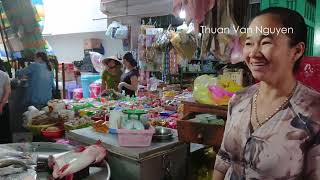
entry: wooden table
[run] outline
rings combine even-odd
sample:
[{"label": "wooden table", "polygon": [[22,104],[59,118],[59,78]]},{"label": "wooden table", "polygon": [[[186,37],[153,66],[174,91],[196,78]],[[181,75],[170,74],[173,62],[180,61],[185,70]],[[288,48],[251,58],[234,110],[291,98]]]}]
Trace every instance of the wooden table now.
[{"label": "wooden table", "polygon": [[220,126],[213,124],[198,122],[189,119],[193,119],[195,114],[207,113],[216,115],[220,118],[226,120],[227,116],[228,106],[221,106],[209,105],[201,104],[192,100],[188,101],[184,101],[182,102],[184,106],[183,117],[180,121],[177,122],[179,140],[190,143],[195,143],[213,146],[215,150],[219,149],[223,138],[224,126]]},{"label": "wooden table", "polygon": [[185,118],[192,114],[193,113],[207,113],[214,114],[221,117],[225,119],[227,118],[227,114],[228,108],[227,106],[223,106],[209,105],[199,103],[193,100],[187,100],[189,101],[184,101],[182,102],[184,106],[183,116],[183,120],[187,120]]}]

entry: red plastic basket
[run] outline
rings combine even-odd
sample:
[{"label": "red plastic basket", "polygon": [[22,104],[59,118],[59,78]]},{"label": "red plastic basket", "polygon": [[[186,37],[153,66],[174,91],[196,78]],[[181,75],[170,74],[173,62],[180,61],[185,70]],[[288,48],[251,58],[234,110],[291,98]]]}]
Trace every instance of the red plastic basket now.
[{"label": "red plastic basket", "polygon": [[151,125],[150,128],[146,130],[135,130],[119,129],[117,130],[118,134],[118,140],[119,146],[130,147],[146,147],[151,145],[152,137],[155,132],[155,130]]},{"label": "red plastic basket", "polygon": [[307,86],[308,86],[314,89],[319,92],[320,92],[320,57],[304,57],[296,74],[296,79],[298,80]]}]

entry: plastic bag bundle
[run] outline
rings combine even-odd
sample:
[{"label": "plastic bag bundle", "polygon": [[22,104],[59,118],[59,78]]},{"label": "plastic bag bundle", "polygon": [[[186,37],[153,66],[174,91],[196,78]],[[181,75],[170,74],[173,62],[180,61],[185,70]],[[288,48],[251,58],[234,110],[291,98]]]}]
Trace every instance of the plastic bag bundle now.
[{"label": "plastic bag bundle", "polygon": [[211,76],[207,75],[202,75],[195,79],[194,83],[194,87],[193,94],[194,99],[200,103],[205,104],[214,104],[214,102],[211,97],[211,94],[209,90],[209,86],[216,85],[217,83],[217,79]]},{"label": "plastic bag bundle", "polygon": [[128,37],[129,31],[128,27],[124,25],[120,25],[117,29],[115,34],[114,37],[116,39],[126,39]]},{"label": "plastic bag bundle", "polygon": [[165,49],[166,49],[170,42],[170,32],[168,31],[164,31],[163,33],[156,35],[155,39],[156,39],[155,43],[153,45],[154,48],[160,51],[165,51]]},{"label": "plastic bag bundle", "polygon": [[234,94],[236,92],[242,89],[242,87],[233,81],[231,80],[222,79],[218,80],[218,79],[211,76],[206,75],[202,75],[197,78],[194,82],[194,86],[193,95],[194,99],[200,103],[214,105],[228,105],[228,103],[230,99]]},{"label": "plastic bag bundle", "polygon": [[190,33],[186,33],[185,31],[180,31],[182,32],[174,33],[171,39],[171,42],[174,47],[177,51],[180,56],[187,59],[192,59],[197,47],[196,46],[196,40],[194,34]]},{"label": "plastic bag bundle", "polygon": [[209,90],[211,94],[211,98],[212,100],[215,105],[228,105],[228,103],[230,99],[234,94],[236,92],[242,89],[242,87],[233,81],[229,80],[219,80],[217,85],[213,85],[209,86]]},{"label": "plastic bag bundle", "polygon": [[119,23],[120,22],[114,21],[108,26],[106,33],[105,34],[105,35],[114,39],[126,39],[128,37],[129,31],[128,27]]},{"label": "plastic bag bundle", "polygon": [[223,61],[227,63],[232,62],[230,63],[235,64],[243,61],[242,54],[242,44],[240,43],[244,35],[237,32],[236,29],[238,25],[235,20],[232,12],[233,6],[233,2],[229,0],[225,1],[218,1],[218,20],[219,27],[229,29],[228,33],[218,33],[212,40],[210,51],[218,58]]},{"label": "plastic bag bundle", "polygon": [[121,25],[119,22],[115,21],[113,21],[108,27],[106,33],[104,34],[108,37],[115,38],[115,35],[117,30]]}]

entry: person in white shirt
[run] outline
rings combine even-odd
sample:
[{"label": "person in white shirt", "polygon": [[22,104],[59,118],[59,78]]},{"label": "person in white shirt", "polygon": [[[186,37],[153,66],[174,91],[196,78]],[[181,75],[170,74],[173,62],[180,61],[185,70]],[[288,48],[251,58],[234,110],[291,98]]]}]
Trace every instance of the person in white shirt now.
[{"label": "person in white shirt", "polygon": [[7,143],[11,142],[10,122],[9,113],[8,99],[10,95],[11,91],[10,79],[7,73],[4,72],[0,70],[0,120],[1,124],[0,129],[0,143]]}]

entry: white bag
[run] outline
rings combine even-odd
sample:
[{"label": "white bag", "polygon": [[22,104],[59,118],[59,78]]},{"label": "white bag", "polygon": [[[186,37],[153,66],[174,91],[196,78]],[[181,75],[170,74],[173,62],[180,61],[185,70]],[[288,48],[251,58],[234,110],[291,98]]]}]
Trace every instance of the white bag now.
[{"label": "white bag", "polygon": [[115,35],[117,30],[121,25],[119,22],[115,21],[113,21],[108,27],[106,33],[104,34],[108,37],[115,38]]},{"label": "white bag", "polygon": [[114,38],[119,39],[126,39],[128,36],[128,27],[123,25],[120,25],[117,29],[115,33]]}]

